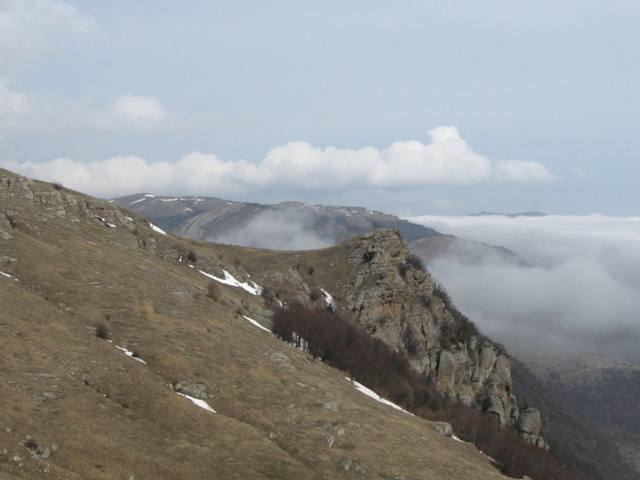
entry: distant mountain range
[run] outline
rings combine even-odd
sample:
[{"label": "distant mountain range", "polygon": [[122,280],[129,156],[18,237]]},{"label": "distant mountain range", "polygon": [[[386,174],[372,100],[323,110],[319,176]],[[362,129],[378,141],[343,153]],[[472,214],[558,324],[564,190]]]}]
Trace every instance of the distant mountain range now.
[{"label": "distant mountain range", "polygon": [[521,217],[543,217],[548,215],[542,212],[534,211],[530,211],[511,213],[489,212],[485,211],[481,211],[481,212],[470,214],[470,216],[504,216],[512,218]]},{"label": "distant mountain range", "polygon": [[475,263],[491,257],[514,263],[522,263],[516,254],[509,249],[443,234],[431,228],[404,220],[397,216],[360,207],[313,205],[301,202],[284,202],[276,204],[266,204],[232,201],[214,197],[191,196],[171,197],[141,193],[117,198],[112,201],[149,219],[162,228],[184,237],[213,242],[282,250],[300,250],[334,245],[356,235],[376,229],[388,228],[397,229],[409,243],[411,251],[428,263],[438,257],[453,256],[465,263]]}]

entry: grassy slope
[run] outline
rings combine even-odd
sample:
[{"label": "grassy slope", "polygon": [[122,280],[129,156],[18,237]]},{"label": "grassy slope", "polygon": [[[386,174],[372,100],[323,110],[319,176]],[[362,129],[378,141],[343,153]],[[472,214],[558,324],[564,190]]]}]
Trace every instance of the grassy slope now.
[{"label": "grassy slope", "polygon": [[[0,269],[19,278],[17,282],[0,276],[0,334],[4,341],[0,358],[0,429],[0,478],[100,479],[183,478],[332,478],[483,479],[502,478],[476,450],[435,433],[427,422],[396,411],[362,396],[337,372],[254,327],[234,313],[240,305],[246,311],[261,309],[262,299],[223,285],[218,303],[203,295],[208,281],[194,269],[139,246],[133,234],[120,226],[116,230],[85,219],[77,223],[19,199],[5,197],[0,209],[9,209],[17,223],[10,240],[0,240]],[[267,263],[272,270],[298,261],[286,254],[199,244],[194,247],[202,258],[238,258],[249,271]],[[207,385],[216,414],[209,414],[173,392],[169,384],[182,380]],[[319,280],[328,286],[333,276],[326,258],[340,258],[339,249],[311,253]],[[21,443],[29,436],[41,446],[58,446],[48,459],[35,460]],[[94,337],[93,327],[108,316],[114,343]],[[123,355],[114,345],[127,345],[149,363],[145,366]],[[142,233],[182,248],[193,247],[183,240],[163,237],[147,230]],[[34,190],[52,191],[48,184],[33,183]],[[334,435],[336,441],[329,449],[327,439]]]}]

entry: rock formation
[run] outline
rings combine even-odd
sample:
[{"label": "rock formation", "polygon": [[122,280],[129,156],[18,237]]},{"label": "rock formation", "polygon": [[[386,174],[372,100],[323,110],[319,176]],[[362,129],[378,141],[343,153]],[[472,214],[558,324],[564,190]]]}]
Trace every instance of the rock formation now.
[{"label": "rock formation", "polygon": [[369,332],[394,348],[407,354],[415,368],[434,381],[438,391],[444,395],[497,416],[501,424],[514,426],[529,443],[548,448],[540,435],[541,425],[539,412],[534,408],[519,404],[512,390],[510,360],[504,348],[477,333],[447,300],[446,295],[433,281],[429,273],[423,270],[411,256],[405,241],[394,230],[381,230],[362,235],[347,243],[347,261],[352,270],[352,280],[347,289],[343,309],[353,322],[360,324]]}]

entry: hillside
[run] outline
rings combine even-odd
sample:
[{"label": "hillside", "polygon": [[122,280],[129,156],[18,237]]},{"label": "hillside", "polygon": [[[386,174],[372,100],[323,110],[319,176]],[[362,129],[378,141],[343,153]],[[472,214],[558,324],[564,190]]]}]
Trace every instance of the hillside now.
[{"label": "hillside", "polygon": [[575,413],[576,418],[598,430],[604,438],[617,447],[620,455],[635,468],[635,478],[640,478],[640,412],[637,407],[637,400],[640,394],[640,366],[627,362],[614,360],[592,355],[582,355],[570,358],[538,360],[531,364],[534,371],[541,380],[543,387],[556,402],[560,403],[567,409]]},{"label": "hillside", "polygon": [[[471,446],[440,435],[430,422],[414,417],[365,396],[338,371],[275,338],[257,325],[267,325],[270,314],[253,280],[273,290],[280,285],[282,298],[299,295],[306,284],[329,286],[340,308],[347,308],[341,288],[347,283],[361,293],[359,281],[371,287],[358,301],[374,302],[375,280],[344,261],[360,242],[305,254],[290,254],[191,242],[167,235],[137,216],[106,202],[0,170],[0,329],[5,339],[0,374],[4,390],[0,398],[0,471],[3,479],[238,478],[355,478],[494,479],[503,478],[484,456]],[[209,279],[202,272],[227,281],[208,294]],[[314,268],[313,282],[302,280],[300,270],[308,273]],[[443,379],[443,385],[454,389],[463,384]],[[395,297],[392,308],[403,308]]]}]

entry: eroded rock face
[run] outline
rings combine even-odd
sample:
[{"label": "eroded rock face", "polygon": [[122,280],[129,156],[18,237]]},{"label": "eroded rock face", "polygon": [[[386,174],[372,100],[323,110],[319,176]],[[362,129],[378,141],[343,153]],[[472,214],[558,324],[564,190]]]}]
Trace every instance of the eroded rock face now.
[{"label": "eroded rock face", "polygon": [[520,409],[516,397],[512,394],[511,366],[509,358],[503,347],[479,335],[461,336],[457,327],[458,319],[438,292],[428,272],[412,267],[407,245],[395,231],[382,230],[362,235],[347,243],[348,261],[354,273],[345,296],[346,304],[342,308],[352,321],[361,325],[370,333],[409,357],[413,366],[426,377],[433,380],[438,391],[444,395],[497,416],[501,424],[515,427],[525,439],[536,445],[545,445],[540,435],[541,425],[539,412],[531,407]]}]

